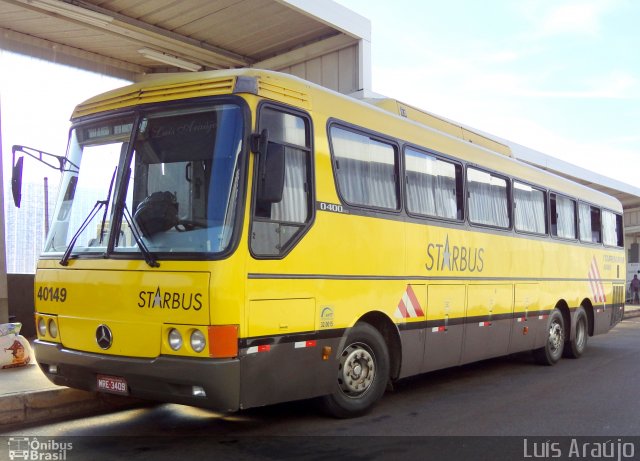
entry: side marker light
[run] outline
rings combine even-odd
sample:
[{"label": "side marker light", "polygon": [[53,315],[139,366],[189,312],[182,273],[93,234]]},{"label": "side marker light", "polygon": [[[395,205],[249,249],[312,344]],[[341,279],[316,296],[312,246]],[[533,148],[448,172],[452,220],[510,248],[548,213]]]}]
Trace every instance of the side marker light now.
[{"label": "side marker light", "polygon": [[322,360],[326,361],[329,360],[330,357],[332,352],[332,348],[329,346],[324,346],[322,350]]}]

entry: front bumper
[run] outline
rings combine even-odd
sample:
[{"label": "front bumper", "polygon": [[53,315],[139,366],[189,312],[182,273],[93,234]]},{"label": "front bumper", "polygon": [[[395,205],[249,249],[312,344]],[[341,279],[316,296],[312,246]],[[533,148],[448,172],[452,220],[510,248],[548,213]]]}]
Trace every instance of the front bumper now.
[{"label": "front bumper", "polygon": [[[110,375],[124,378],[128,383],[130,397],[196,406],[222,411],[237,411],[240,407],[240,363],[238,359],[209,359],[162,356],[150,359],[103,355],[67,349],[60,344],[36,340],[34,346],[37,361],[48,379],[56,384],[91,391],[97,391],[97,374]],[[193,386],[198,386],[205,390],[206,396],[193,396]],[[58,371],[54,374],[49,373],[50,365],[56,365]]]}]

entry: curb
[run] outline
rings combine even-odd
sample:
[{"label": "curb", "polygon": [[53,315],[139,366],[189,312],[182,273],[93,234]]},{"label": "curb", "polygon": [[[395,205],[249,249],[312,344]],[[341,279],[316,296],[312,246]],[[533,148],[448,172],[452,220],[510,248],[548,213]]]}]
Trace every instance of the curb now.
[{"label": "curb", "polygon": [[636,310],[626,311],[626,309],[623,316],[623,320],[630,318],[640,317],[640,309],[634,309]]},{"label": "curb", "polygon": [[115,411],[141,405],[143,401],[136,399],[103,393],[90,392],[63,387],[59,389],[55,389],[11,394],[0,397],[0,428],[7,426],[15,426],[36,423],[40,423],[64,417],[85,415],[95,413]]}]

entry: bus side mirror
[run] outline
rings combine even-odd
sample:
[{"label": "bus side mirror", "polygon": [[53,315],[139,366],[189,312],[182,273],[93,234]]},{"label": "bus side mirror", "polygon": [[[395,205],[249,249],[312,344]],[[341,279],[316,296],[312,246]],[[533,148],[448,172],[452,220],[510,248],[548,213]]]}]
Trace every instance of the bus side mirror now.
[{"label": "bus side mirror", "polygon": [[21,201],[22,179],[24,157],[19,157],[15,163],[12,170],[12,178],[11,182],[12,192],[14,203],[17,208],[20,208]]},{"label": "bus side mirror", "polygon": [[[14,145],[12,148],[12,159],[13,163],[12,180],[12,193],[15,206],[19,208],[21,199],[23,164],[25,155],[31,157],[48,166],[61,172],[69,171],[75,173],[79,172],[79,167],[67,158],[35,149],[20,145]],[[17,155],[20,155],[16,160]]]},{"label": "bus side mirror", "polygon": [[260,163],[261,167],[258,188],[258,201],[265,203],[276,203],[281,201],[283,197],[285,173],[285,147],[277,143],[269,142],[265,151],[261,154]]},{"label": "bus side mirror", "polygon": [[283,196],[285,172],[285,149],[283,145],[269,141],[269,133],[267,129],[263,129],[260,135],[254,135],[254,150],[259,154],[258,171],[258,182],[257,199],[259,203],[268,204],[280,202]]}]

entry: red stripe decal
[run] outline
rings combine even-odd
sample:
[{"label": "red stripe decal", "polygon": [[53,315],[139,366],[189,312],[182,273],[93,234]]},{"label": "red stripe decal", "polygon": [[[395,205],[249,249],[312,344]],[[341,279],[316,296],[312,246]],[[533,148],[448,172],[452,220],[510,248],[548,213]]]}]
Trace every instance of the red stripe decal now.
[{"label": "red stripe decal", "polygon": [[409,316],[405,305],[403,300],[401,298],[399,305],[398,303],[398,308],[403,318],[408,318]]},{"label": "red stripe decal", "polygon": [[407,285],[407,289],[406,292],[413,307],[415,311],[418,316],[424,316],[424,312],[423,312],[415,294],[411,286],[412,285]]}]

